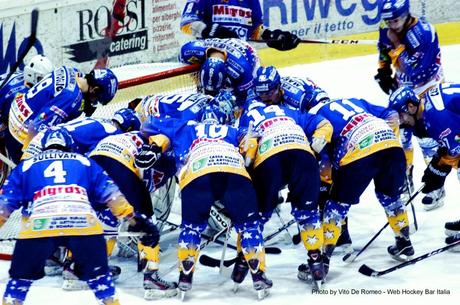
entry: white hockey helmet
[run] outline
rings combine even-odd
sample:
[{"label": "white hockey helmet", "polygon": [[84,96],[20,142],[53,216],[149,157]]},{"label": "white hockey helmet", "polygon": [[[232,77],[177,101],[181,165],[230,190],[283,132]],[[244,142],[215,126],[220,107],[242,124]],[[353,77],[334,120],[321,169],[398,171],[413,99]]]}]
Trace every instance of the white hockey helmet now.
[{"label": "white hockey helmet", "polygon": [[25,65],[24,70],[24,81],[29,84],[34,85],[38,83],[46,74],[50,73],[54,70],[54,66],[48,58],[40,54],[38,54],[31,58],[31,60]]}]

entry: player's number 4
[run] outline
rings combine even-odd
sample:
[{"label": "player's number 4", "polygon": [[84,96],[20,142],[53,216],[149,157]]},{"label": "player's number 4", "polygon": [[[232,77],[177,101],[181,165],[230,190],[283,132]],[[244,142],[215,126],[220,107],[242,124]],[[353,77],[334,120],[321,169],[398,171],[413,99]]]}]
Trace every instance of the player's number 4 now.
[{"label": "player's number 4", "polygon": [[67,174],[63,167],[63,162],[59,160],[60,161],[53,161],[44,171],[44,177],[49,178],[54,177],[54,183],[63,183],[66,181],[65,177]]}]

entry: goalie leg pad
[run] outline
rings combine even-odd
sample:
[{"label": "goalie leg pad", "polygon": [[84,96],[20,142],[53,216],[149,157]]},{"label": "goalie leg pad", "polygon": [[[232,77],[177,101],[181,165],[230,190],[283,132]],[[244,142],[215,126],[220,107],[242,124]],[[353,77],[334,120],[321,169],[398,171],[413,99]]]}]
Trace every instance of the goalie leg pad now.
[{"label": "goalie leg pad", "polygon": [[28,292],[33,282],[32,280],[20,279],[14,278],[10,278],[6,286],[3,298],[3,304],[7,304],[22,305],[25,300]]}]

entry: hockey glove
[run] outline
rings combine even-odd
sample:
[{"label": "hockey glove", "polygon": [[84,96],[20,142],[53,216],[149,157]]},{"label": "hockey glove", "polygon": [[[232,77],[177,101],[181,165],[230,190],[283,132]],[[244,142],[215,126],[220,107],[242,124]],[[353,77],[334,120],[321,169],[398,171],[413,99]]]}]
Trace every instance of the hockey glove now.
[{"label": "hockey glove", "polygon": [[373,77],[377,82],[381,88],[386,94],[390,94],[395,90],[396,90],[398,86],[396,81],[392,76],[392,72],[391,68],[381,68],[377,70],[377,74]]},{"label": "hockey glove", "polygon": [[288,31],[283,31],[278,29],[273,31],[265,29],[262,35],[262,39],[267,41],[267,46],[282,51],[290,50],[296,48],[299,43],[300,43],[300,39],[296,35],[291,33]]},{"label": "hockey glove", "polygon": [[150,217],[149,219],[145,214],[136,213],[130,221],[129,220],[130,224],[127,231],[136,232],[142,232],[146,234],[139,239],[143,245],[151,247],[155,247],[159,241],[159,232],[157,228]]},{"label": "hockey glove", "polygon": [[426,194],[443,187],[445,181],[447,176],[451,170],[452,166],[445,164],[440,164],[440,161],[443,156],[447,154],[447,148],[441,147],[432,159],[428,166],[425,170],[423,175],[422,180],[425,184],[422,190],[422,192]]},{"label": "hockey glove", "polygon": [[202,38],[239,38],[239,36],[233,31],[228,28],[215,23],[216,24],[208,25],[202,32]]},{"label": "hockey glove", "polygon": [[158,146],[154,144],[150,145],[146,144],[143,144],[141,150],[135,158],[134,162],[136,167],[143,169],[147,169],[153,166],[161,156],[161,148]]}]

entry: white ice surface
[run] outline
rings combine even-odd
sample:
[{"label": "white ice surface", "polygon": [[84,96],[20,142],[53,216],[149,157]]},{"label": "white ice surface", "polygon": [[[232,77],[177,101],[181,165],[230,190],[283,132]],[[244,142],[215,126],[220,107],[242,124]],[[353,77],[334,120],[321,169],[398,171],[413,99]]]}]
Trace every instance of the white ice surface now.
[{"label": "white ice surface", "polygon": [[[267,255],[268,275],[274,283],[270,296],[259,302],[249,278],[242,284],[238,293],[234,294],[231,290],[233,284],[229,279],[219,275],[218,270],[199,265],[196,270],[192,290],[188,293],[185,303],[190,305],[245,304],[283,305],[318,304],[390,304],[439,302],[438,304],[459,304],[460,288],[460,253],[445,252],[379,278],[369,278],[358,273],[358,268],[364,263],[378,270],[390,267],[398,263],[390,258],[386,251],[387,246],[394,242],[390,229],[386,229],[370,247],[353,263],[348,265],[342,262],[342,255],[333,257],[330,272],[322,294],[312,294],[311,287],[296,279],[297,265],[306,261],[306,252],[301,245],[294,246],[283,241],[284,234],[280,234],[276,244],[283,252],[279,255]],[[377,55],[367,56],[285,68],[280,70],[282,75],[308,76],[327,91],[333,97],[362,97],[377,103],[386,103],[386,98],[372,78],[376,69]],[[446,221],[456,220],[460,218],[460,189],[456,174],[452,171],[447,180],[446,187],[447,193],[444,207],[428,212],[422,209],[420,202],[422,195],[415,199],[415,207],[420,230],[411,236],[417,256],[443,246],[445,237],[443,226]],[[376,201],[372,184],[361,197],[361,203],[351,209],[349,216],[350,220],[350,231],[355,249],[362,247],[386,222],[383,210]],[[62,280],[58,277],[49,277],[36,282],[32,288],[25,304],[47,305],[54,304],[80,305],[97,303],[90,291],[66,292],[60,289]],[[122,266],[123,272],[117,284],[117,289],[121,304],[182,304],[178,298],[146,301],[142,298],[141,275],[136,273],[134,262],[118,260],[115,262]],[[460,82],[460,45],[442,47],[446,80]],[[161,268],[165,270],[173,264],[175,255],[172,251],[177,235],[177,231],[163,237],[162,247],[172,254],[162,260]],[[420,180],[424,167],[420,152],[416,146],[415,159],[415,175],[416,190],[420,185]],[[9,262],[0,262],[0,290],[4,290],[8,277]],[[447,289],[451,295],[425,295],[425,289]],[[218,258],[221,247],[209,246],[203,252]],[[265,230],[269,232],[281,225],[275,215]],[[423,290],[423,296],[417,296],[404,293],[404,290],[418,289]],[[284,205],[282,213],[286,222],[290,219],[288,206]],[[177,271],[175,269],[165,277],[170,280],[177,280]],[[361,289],[378,291],[379,295],[363,294]],[[227,258],[233,258],[235,251],[227,250]],[[399,295],[389,295],[388,289],[399,291]],[[291,234],[296,234],[296,229],[294,225],[290,229]]]}]

